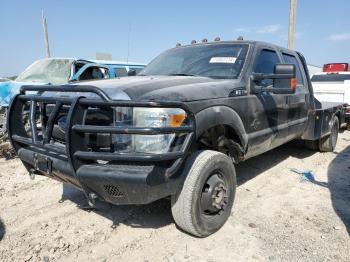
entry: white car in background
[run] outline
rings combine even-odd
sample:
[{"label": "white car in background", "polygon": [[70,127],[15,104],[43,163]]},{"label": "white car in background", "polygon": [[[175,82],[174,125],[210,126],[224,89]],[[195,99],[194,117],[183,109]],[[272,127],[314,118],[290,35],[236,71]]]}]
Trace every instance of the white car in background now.
[{"label": "white car in background", "polygon": [[349,130],[350,126],[350,78],[349,63],[333,63],[331,64],[325,64],[323,68],[323,72],[314,74],[311,79],[313,87],[314,92],[314,96],[320,101],[325,102],[331,102],[342,103],[346,104],[345,117],[345,121]]}]

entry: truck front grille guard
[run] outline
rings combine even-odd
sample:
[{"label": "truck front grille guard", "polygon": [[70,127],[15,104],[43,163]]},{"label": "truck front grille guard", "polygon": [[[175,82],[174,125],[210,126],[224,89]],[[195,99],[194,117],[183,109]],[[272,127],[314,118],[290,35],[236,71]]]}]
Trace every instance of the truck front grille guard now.
[{"label": "truck front grille guard", "polygon": [[[35,148],[58,155],[63,155],[68,156],[68,160],[75,171],[77,171],[81,165],[94,163],[98,160],[118,162],[153,162],[174,160],[174,162],[170,169],[169,173],[175,172],[187,152],[194,137],[195,123],[194,115],[184,103],[178,102],[150,101],[137,101],[113,100],[105,93],[101,89],[91,86],[23,86],[20,93],[12,101],[9,111],[8,125],[11,142],[17,153],[22,146]],[[105,108],[118,107],[173,108],[181,108],[186,112],[188,120],[186,126],[174,127],[127,127],[107,126],[85,125],[86,112],[89,107]],[[152,154],[153,153],[139,153],[99,152],[91,151],[85,141],[85,133],[94,134],[115,134],[148,135],[177,133],[186,134],[185,138],[180,150],[172,152]],[[65,147],[56,145],[51,143],[54,124],[62,107],[67,105],[70,106],[67,118],[67,123],[65,135]],[[73,98],[67,97],[56,97],[44,96],[43,92],[62,92],[93,93],[98,96],[95,98],[87,98],[82,96]],[[29,103],[28,121],[30,125],[30,136],[24,127],[23,109]],[[55,105],[47,118],[46,105],[53,104]],[[41,121],[41,135],[39,135],[37,123],[37,117],[38,113]],[[37,91],[39,94],[31,95],[25,95],[26,91]]]}]

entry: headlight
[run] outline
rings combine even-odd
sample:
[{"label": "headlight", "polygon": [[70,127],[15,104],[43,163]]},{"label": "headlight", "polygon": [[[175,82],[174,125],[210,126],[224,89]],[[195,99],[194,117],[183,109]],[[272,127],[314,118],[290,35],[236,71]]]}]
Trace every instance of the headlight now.
[{"label": "headlight", "polygon": [[[184,110],[176,108],[121,108],[116,110],[116,123],[118,126],[151,127],[180,127],[186,118],[186,114]],[[114,141],[116,142],[117,150],[122,151],[130,151],[142,153],[163,153],[168,152],[176,136],[175,134],[164,134],[160,135],[115,135]]]},{"label": "headlight", "polygon": [[[174,109],[152,108],[134,108],[133,114],[133,118],[134,126],[141,127],[176,127],[180,126],[186,117],[186,113],[181,109]],[[134,151],[139,152],[157,153],[161,153],[168,152],[171,145],[175,137],[175,134],[166,134],[162,135],[135,135],[133,138],[133,147]]]}]

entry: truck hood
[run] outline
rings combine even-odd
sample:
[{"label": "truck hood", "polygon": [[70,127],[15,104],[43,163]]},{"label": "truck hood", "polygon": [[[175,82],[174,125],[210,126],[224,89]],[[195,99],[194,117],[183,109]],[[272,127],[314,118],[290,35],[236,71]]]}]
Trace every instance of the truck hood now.
[{"label": "truck hood", "polygon": [[98,87],[108,94],[112,99],[135,100],[160,100],[183,101],[188,101],[208,99],[227,97],[234,87],[238,80],[229,80],[215,79],[204,77],[176,76],[135,76],[116,79],[92,81],[84,81],[75,85],[86,85]]}]

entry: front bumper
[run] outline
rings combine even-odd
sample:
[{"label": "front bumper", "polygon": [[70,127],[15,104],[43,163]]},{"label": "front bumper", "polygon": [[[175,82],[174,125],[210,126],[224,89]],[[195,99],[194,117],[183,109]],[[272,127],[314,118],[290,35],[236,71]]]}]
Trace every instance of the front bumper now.
[{"label": "front bumper", "polygon": [[[10,139],[18,155],[28,170],[33,174],[44,175],[63,182],[71,184],[83,190],[87,197],[91,200],[97,198],[115,204],[145,204],[175,193],[181,180],[181,174],[183,163],[186,158],[194,136],[195,124],[194,117],[190,110],[184,104],[175,102],[145,102],[115,101],[110,99],[102,90],[90,87],[54,87],[23,87],[23,92],[15,97],[10,107],[9,115],[12,120],[8,122]],[[92,107],[96,108],[117,107],[117,106],[138,107],[178,107],[184,109],[187,113],[189,120],[186,126],[166,128],[125,128],[110,126],[84,125],[87,110]],[[178,151],[159,154],[123,153],[116,152],[111,149],[101,152],[89,147],[85,140],[87,134],[103,134],[107,135],[124,134],[134,134],[151,135],[164,133],[177,133],[186,134],[183,143]],[[67,117],[67,125],[65,135],[65,144],[57,143],[51,139],[55,120],[63,105],[70,105]],[[41,95],[24,95],[25,90],[35,91],[92,92],[98,95],[100,99],[49,97]],[[25,130],[22,117],[23,107],[30,105],[30,136]],[[55,105],[48,118],[43,117],[47,114],[44,109],[47,104]],[[41,121],[41,131],[37,125],[37,119]]]},{"label": "front bumper", "polygon": [[[175,178],[167,179],[167,168],[160,167],[156,165],[120,165],[116,164],[110,165],[84,165],[75,172],[72,167],[68,164],[66,159],[51,156],[49,157],[45,154],[37,153],[37,150],[33,149],[22,148],[18,150],[18,155],[28,169],[38,175],[43,175],[65,183],[68,183],[83,190],[88,198],[91,198],[93,192],[100,199],[111,203],[120,205],[125,204],[146,204],[175,193],[180,181],[179,177]],[[50,163],[50,171],[42,170],[36,166],[38,155],[47,159]]]}]

